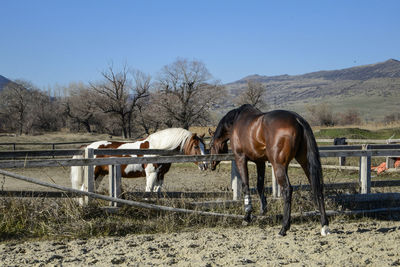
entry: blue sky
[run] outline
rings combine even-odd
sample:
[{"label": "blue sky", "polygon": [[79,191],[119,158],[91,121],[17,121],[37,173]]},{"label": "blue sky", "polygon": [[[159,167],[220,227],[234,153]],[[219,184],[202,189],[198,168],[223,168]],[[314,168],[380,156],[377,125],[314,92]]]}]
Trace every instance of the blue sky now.
[{"label": "blue sky", "polygon": [[400,1],[339,0],[297,1],[210,1],[206,0],[198,1],[156,1],[88,0],[84,1],[62,0],[0,0],[0,74],[11,79],[23,79],[31,81],[40,88],[45,88],[80,81],[87,82],[101,79],[100,71],[105,70],[111,62],[116,69],[125,63],[155,77],[162,67],[173,62],[178,58],[196,59],[202,61],[214,77],[224,83],[231,82],[252,74],[268,75],[299,74],[315,71],[337,69],[384,61],[391,58],[400,59]]}]

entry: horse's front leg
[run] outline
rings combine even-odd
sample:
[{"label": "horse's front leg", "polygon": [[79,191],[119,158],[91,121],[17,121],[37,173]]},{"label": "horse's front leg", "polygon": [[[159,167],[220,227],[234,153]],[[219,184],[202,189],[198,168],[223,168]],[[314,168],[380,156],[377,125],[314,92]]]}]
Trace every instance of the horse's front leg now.
[{"label": "horse's front leg", "polygon": [[146,187],[145,191],[148,192],[153,192],[157,179],[157,171],[153,164],[148,164],[145,169],[146,177]]},{"label": "horse's front leg", "polygon": [[242,180],[242,190],[244,194],[244,204],[245,216],[244,220],[247,222],[251,222],[252,203],[250,194],[249,183],[248,171],[247,164],[247,160],[244,155],[235,155],[236,164]]},{"label": "horse's front leg", "polygon": [[265,189],[264,185],[265,171],[265,162],[258,162],[256,163],[257,169],[257,191],[259,195],[260,199],[260,211],[261,215],[265,214],[267,209],[267,202],[266,198],[264,194]]}]

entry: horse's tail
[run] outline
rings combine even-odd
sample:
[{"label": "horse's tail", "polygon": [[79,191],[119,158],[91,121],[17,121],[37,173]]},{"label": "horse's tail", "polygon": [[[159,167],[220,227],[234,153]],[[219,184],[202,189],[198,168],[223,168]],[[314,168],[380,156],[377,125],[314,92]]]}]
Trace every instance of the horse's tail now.
[{"label": "horse's tail", "polygon": [[315,137],[311,128],[308,122],[300,116],[298,114],[297,119],[301,125],[303,129],[304,139],[306,143],[307,151],[307,159],[309,172],[309,176],[314,199],[319,206],[323,201],[323,179],[321,162],[318,148]]}]

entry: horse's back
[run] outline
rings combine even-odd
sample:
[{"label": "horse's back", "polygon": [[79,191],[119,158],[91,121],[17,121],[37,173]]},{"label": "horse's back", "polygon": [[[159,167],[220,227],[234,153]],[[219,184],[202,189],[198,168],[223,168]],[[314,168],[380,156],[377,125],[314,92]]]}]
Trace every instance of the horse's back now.
[{"label": "horse's back", "polygon": [[264,160],[268,158],[276,158],[278,154],[286,154],[288,159],[293,158],[302,139],[302,128],[297,114],[293,112],[284,110],[276,110],[264,113],[260,112],[257,109],[251,110],[249,108],[248,112],[244,112],[238,116],[237,120],[234,124],[233,139],[233,146],[238,151],[244,152],[251,160],[255,160],[258,158]]},{"label": "horse's back", "polygon": [[284,110],[275,110],[263,114],[263,119],[262,124],[266,127],[268,131],[276,131],[291,134],[297,133],[302,128],[299,120],[300,116],[296,113],[290,111]]},{"label": "horse's back", "polygon": [[256,109],[241,113],[234,124],[234,130],[246,133],[248,133],[247,137],[255,134],[258,135],[262,135],[266,136],[271,135],[275,135],[279,133],[284,134],[294,134],[298,133],[301,128],[299,121],[300,116],[296,113],[290,111],[284,110],[274,110],[269,112],[263,113]]}]

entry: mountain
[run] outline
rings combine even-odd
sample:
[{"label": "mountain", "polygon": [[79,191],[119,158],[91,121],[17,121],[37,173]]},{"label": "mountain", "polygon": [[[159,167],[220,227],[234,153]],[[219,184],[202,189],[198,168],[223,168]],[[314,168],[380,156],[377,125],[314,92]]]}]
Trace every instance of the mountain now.
[{"label": "mountain", "polygon": [[225,84],[232,100],[239,95],[246,86],[249,79],[262,83],[267,89],[267,94],[265,98],[270,110],[279,108],[293,110],[302,114],[307,113],[307,107],[311,105],[320,104],[325,104],[329,106],[333,112],[344,112],[349,109],[355,109],[359,111],[362,117],[366,120],[381,120],[384,116],[396,112],[400,113],[400,70],[400,61],[391,59],[384,62],[331,71],[320,71],[299,75],[285,75],[273,76],[251,75],[232,83]]},{"label": "mountain", "polygon": [[3,76],[0,75],[0,92],[10,81],[11,83],[11,81]]}]

